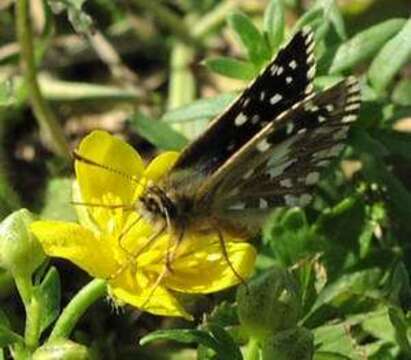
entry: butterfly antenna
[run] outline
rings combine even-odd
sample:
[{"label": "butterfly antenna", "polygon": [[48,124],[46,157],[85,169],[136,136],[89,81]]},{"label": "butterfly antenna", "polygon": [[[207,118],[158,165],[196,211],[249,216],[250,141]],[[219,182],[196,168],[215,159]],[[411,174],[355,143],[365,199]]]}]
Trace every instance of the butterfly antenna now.
[{"label": "butterfly antenna", "polygon": [[247,283],[244,278],[240,275],[229,258],[227,250],[223,236],[219,228],[215,226],[215,229],[217,233],[220,245],[222,250],[223,256],[231,270],[241,283],[243,285],[246,287],[247,293],[249,290],[249,288]]},{"label": "butterfly antenna", "polygon": [[73,154],[74,159],[88,165],[100,168],[116,174],[121,176],[131,181],[131,182],[135,182],[138,186],[144,187],[135,177],[124,172],[120,170],[104,164],[102,164],[81,155],[75,150],[74,149]]},{"label": "butterfly antenna", "polygon": [[70,201],[70,204],[76,206],[94,207],[99,208],[117,209],[121,208],[122,209],[128,210],[130,211],[134,209],[134,207],[133,205],[121,204],[116,205],[91,203],[84,202]]}]

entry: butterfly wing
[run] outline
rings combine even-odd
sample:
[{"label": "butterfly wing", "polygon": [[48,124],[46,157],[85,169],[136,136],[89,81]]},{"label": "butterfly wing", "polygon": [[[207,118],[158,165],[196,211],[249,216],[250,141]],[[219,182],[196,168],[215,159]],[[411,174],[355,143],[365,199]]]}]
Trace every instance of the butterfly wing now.
[{"label": "butterfly wing", "polygon": [[232,219],[239,215],[243,216],[248,213],[255,213],[260,214],[275,206],[305,206],[312,200],[312,188],[320,178],[320,173],[335,158],[341,153],[351,123],[356,120],[360,106],[360,95],[359,84],[355,78],[351,77],[320,93],[309,97],[294,105],[290,110],[283,113],[267,126],[236,154],[237,159],[233,159],[218,171],[226,174],[218,184],[215,192],[216,208],[224,216]]},{"label": "butterfly wing", "polygon": [[173,168],[173,172],[183,171],[188,169],[196,171],[205,175],[211,174],[243,146],[269,122],[282,112],[311,93],[313,88],[311,82],[315,72],[315,63],[313,53],[314,45],[313,34],[310,29],[306,28],[295,34],[289,43],[279,51],[275,58],[231,105],[227,110],[213,121],[202,135],[184,150]]}]

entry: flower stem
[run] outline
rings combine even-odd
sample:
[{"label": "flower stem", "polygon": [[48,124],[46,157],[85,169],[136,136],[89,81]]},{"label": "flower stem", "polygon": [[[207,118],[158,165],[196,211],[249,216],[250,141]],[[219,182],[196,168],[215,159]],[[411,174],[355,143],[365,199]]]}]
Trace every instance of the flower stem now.
[{"label": "flower stem", "polygon": [[106,295],[107,290],[106,285],[106,281],[101,279],[94,279],[79,291],[64,309],[57,321],[49,337],[49,341],[64,337],[68,337],[76,324],[88,308],[100,298]]},{"label": "flower stem", "polygon": [[167,27],[169,31],[170,31],[180,39],[186,43],[196,47],[202,47],[202,43],[197,39],[191,35],[190,29],[185,24],[184,20],[175,14],[166,7],[161,4],[158,0],[134,0],[134,3],[138,6],[145,9],[155,16],[162,25]]},{"label": "flower stem", "polygon": [[58,154],[69,161],[71,157],[70,156],[69,148],[61,128],[54,114],[43,97],[38,83],[33,44],[33,36],[29,11],[29,0],[16,0],[16,31],[20,47],[21,58],[24,68],[25,76],[29,97],[33,111],[41,129],[55,151]]},{"label": "flower stem", "polygon": [[260,359],[259,344],[258,339],[254,337],[250,337],[249,341],[247,345],[246,353],[244,357],[244,360],[258,360]]},{"label": "flower stem", "polygon": [[209,32],[222,23],[226,20],[228,14],[234,10],[239,4],[232,0],[227,0],[215,6],[211,11],[206,14],[193,26],[192,31],[193,36],[198,39],[206,36]]},{"label": "flower stem", "polygon": [[15,283],[21,298],[24,304],[26,315],[25,335],[24,336],[26,345],[28,349],[34,350],[38,346],[38,342],[40,334],[40,307],[36,297],[34,296],[33,287],[30,276],[20,275],[15,275]]}]

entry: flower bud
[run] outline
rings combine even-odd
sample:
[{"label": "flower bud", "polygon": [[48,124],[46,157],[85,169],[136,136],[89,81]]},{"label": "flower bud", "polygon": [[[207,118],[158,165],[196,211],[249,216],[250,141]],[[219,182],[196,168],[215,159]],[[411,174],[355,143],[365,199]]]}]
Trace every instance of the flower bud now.
[{"label": "flower bud", "polygon": [[262,360],[270,360],[274,359],[279,360],[311,360],[314,352],[314,338],[312,334],[308,329],[296,327],[297,328],[290,329],[280,332],[273,336],[265,339],[262,344]]},{"label": "flower bud", "polygon": [[10,271],[14,276],[18,275],[29,276],[35,271],[45,258],[45,255],[41,246],[35,237],[29,230],[29,225],[34,219],[33,215],[26,209],[21,209],[14,212],[4,219],[0,224],[0,267]]},{"label": "flower bud", "polygon": [[64,339],[60,339],[52,342],[47,343],[36,350],[32,357],[32,360],[85,360],[90,359],[88,349],[84,346],[69,340]]},{"label": "flower bud", "polygon": [[241,325],[245,328],[249,335],[257,338],[262,339],[284,329],[292,328],[296,326],[300,310],[300,304],[297,286],[291,274],[286,270],[279,267],[273,267],[273,268],[249,282],[247,287],[243,286],[239,287],[237,293],[238,313]]}]

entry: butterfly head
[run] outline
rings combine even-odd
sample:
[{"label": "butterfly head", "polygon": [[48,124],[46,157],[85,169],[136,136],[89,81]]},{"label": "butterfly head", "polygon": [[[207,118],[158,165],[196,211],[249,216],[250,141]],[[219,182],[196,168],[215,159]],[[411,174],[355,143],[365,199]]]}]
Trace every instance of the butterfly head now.
[{"label": "butterfly head", "polygon": [[147,220],[152,223],[166,223],[170,224],[174,227],[179,227],[185,224],[190,212],[190,207],[187,201],[179,197],[172,191],[168,191],[156,185],[148,186],[143,195],[138,200],[136,206],[136,210]]}]

